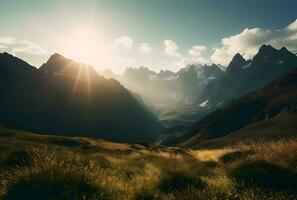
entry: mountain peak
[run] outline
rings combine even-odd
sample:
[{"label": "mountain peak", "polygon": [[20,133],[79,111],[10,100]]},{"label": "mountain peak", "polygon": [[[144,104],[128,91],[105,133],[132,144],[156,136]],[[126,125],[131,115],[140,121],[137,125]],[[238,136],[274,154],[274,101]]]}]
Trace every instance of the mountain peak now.
[{"label": "mountain peak", "polygon": [[295,54],[289,51],[286,47],[282,47],[279,51],[280,54],[284,56],[297,56]]},{"label": "mountain peak", "polygon": [[51,55],[50,58],[54,59],[55,58],[65,58],[65,57],[58,53],[55,53]]},{"label": "mountain peak", "polygon": [[281,62],[289,60],[295,60],[296,58],[296,56],[285,47],[282,47],[280,50],[276,49],[270,45],[262,45],[257,54],[254,56],[253,61],[255,63],[260,66],[263,66],[263,63],[271,63],[281,61]]},{"label": "mountain peak", "polygon": [[228,66],[227,71],[225,72],[232,73],[235,71],[237,71],[241,69],[242,67],[243,66],[247,64],[247,62],[242,56],[240,53],[237,53],[232,59],[229,65]]},{"label": "mountain peak", "polygon": [[244,59],[240,53],[236,53],[234,57],[232,58],[235,59]]},{"label": "mountain peak", "polygon": [[6,52],[2,52],[4,53],[0,53],[0,77],[1,75],[5,76],[14,75],[22,76],[26,74],[27,72],[31,72],[37,69],[26,62]]},{"label": "mountain peak", "polygon": [[79,75],[81,80],[88,80],[94,78],[98,78],[99,76],[95,70],[94,69],[94,68],[89,65],[81,63],[79,63],[67,58],[62,55],[58,53],[54,53],[56,54],[51,55],[47,62],[42,65],[39,69],[48,73],[56,74],[69,77],[76,78],[77,78]]},{"label": "mountain peak", "polygon": [[57,62],[59,61],[68,62],[73,60],[69,59],[62,55],[58,53],[55,53],[51,55],[47,61],[47,63],[52,62]]},{"label": "mountain peak", "polygon": [[270,45],[265,45],[265,44],[261,46],[258,52],[258,54],[270,54],[278,51],[276,50],[278,49],[276,49]]}]

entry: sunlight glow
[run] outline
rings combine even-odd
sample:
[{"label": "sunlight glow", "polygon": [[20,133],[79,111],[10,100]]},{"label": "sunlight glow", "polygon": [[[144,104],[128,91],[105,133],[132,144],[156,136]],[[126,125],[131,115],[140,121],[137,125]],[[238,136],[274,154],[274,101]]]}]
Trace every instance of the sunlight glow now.
[{"label": "sunlight glow", "polygon": [[112,57],[112,53],[109,48],[105,45],[105,42],[102,36],[95,31],[95,29],[89,28],[81,28],[73,31],[67,37],[63,38],[60,45],[63,49],[63,53],[76,61],[81,62],[92,65],[95,67],[105,65],[110,61]]},{"label": "sunlight glow", "polygon": [[77,61],[85,62],[89,62],[94,59],[95,56],[96,58],[96,54],[101,52],[98,52],[97,43],[98,38],[92,30],[76,30],[70,35],[71,36],[65,40],[66,44],[67,50],[66,48],[67,53],[72,55],[73,58],[79,60]]}]

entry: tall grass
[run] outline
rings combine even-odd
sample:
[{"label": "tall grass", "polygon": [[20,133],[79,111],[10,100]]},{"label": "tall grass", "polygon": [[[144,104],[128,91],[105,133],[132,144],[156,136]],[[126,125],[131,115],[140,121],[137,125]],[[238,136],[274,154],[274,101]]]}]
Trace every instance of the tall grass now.
[{"label": "tall grass", "polygon": [[253,142],[216,150],[192,150],[180,148],[168,148],[149,145],[145,146],[138,144],[119,144],[89,141],[76,140],[82,144],[74,147],[68,145],[41,142],[42,138],[32,140],[23,138],[12,141],[8,139],[1,148],[6,150],[0,153],[0,199],[104,199],[125,200],[148,199],[178,200],[185,199],[297,199],[297,192],[297,140],[284,140],[268,142]]}]

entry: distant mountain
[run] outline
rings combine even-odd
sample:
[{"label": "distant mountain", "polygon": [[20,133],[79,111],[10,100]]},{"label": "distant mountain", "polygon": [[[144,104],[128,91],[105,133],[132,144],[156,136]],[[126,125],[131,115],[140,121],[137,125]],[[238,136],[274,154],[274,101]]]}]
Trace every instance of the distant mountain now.
[{"label": "distant mountain", "polygon": [[199,96],[201,95],[201,93],[208,84],[222,77],[224,73],[218,66],[214,64],[210,65],[195,65],[193,64],[181,69],[177,74],[178,76],[177,83],[179,88],[180,94],[180,101],[186,104],[194,104]]},{"label": "distant mountain", "polygon": [[263,45],[259,50],[252,60],[245,60],[240,54],[236,54],[233,58],[228,67],[225,74],[221,78],[209,83],[203,90],[196,103],[199,104],[207,100],[210,105],[215,106],[219,106],[244,95],[250,92],[262,88],[266,84],[275,79],[287,73],[291,70],[297,67],[297,58],[294,54],[290,52],[284,47],[278,50],[269,45]]},{"label": "distant mountain", "polygon": [[231,102],[225,106],[208,115],[208,116],[196,123],[181,136],[174,141],[184,146],[193,147],[214,147],[220,145],[227,145],[233,142],[237,142],[249,139],[297,136],[297,69],[293,69],[289,74],[274,81],[267,85],[262,89],[251,93],[237,100]]},{"label": "distant mountain", "polygon": [[145,102],[149,104],[167,104],[176,103],[175,94],[176,90],[174,84],[170,84],[175,81],[169,77],[159,77],[157,73],[145,67],[138,68],[127,68],[121,77],[117,79],[126,87],[131,90],[141,95]]},{"label": "distant mountain", "polygon": [[184,104],[190,104],[194,103],[199,95],[199,91],[202,91],[203,87],[209,82],[221,77],[224,73],[217,65],[214,64],[210,65],[190,65],[183,68],[176,73],[169,70],[162,70],[158,73],[151,70],[145,67],[135,68],[129,68],[124,72],[122,77],[118,79],[124,85],[130,89],[140,94],[145,100],[151,104],[165,104],[169,105]]},{"label": "distant mountain", "polygon": [[38,69],[17,58],[6,53],[0,54],[0,88],[1,92],[0,105],[0,123],[20,129],[49,134],[58,134],[72,136],[87,136],[112,140],[117,141],[154,140],[158,135],[162,127],[155,116],[152,113],[142,102],[138,96],[132,93],[116,81],[99,76],[91,66],[75,62],[58,54],[52,55],[49,60]]},{"label": "distant mountain", "polygon": [[171,80],[176,78],[176,74],[173,72],[169,70],[161,70],[158,74],[159,79],[167,80]]},{"label": "distant mountain", "polygon": [[248,61],[243,58],[238,52],[233,58],[228,66],[228,67],[226,71],[228,74],[232,74],[242,71],[242,69],[247,68],[248,68],[248,65],[251,61],[250,60]]}]

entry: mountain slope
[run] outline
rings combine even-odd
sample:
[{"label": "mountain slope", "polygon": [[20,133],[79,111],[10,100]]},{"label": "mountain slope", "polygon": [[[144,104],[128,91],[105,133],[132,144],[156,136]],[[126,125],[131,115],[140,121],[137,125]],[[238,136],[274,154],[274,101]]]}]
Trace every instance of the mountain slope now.
[{"label": "mountain slope", "polygon": [[[161,126],[155,116],[137,99],[126,89],[113,79],[106,79],[97,75],[95,71],[89,67],[85,71],[90,71],[92,75],[90,77],[79,74],[79,68],[80,64],[60,56],[55,55],[39,70],[31,66],[8,54],[0,54],[0,67],[1,71],[0,82],[0,88],[3,95],[0,100],[0,122],[6,125],[20,129],[43,133],[51,134],[60,133],[64,135],[79,136],[87,136],[108,139],[118,141],[145,140],[152,140],[158,136]],[[69,74],[57,73],[59,69],[68,67]],[[64,62],[72,64],[64,67]],[[11,75],[10,71],[17,71]],[[29,71],[24,74],[23,71]],[[17,67],[15,63],[19,64]]]},{"label": "mountain slope", "polygon": [[297,110],[297,68],[287,75],[272,82],[262,89],[251,93],[239,99],[229,103],[224,107],[217,110],[192,126],[184,135],[179,138],[183,145],[188,146],[195,146],[198,144],[207,140],[218,138],[226,135],[252,123],[275,117],[281,113],[295,114]]},{"label": "mountain slope", "polygon": [[209,149],[214,148],[219,148],[228,146],[240,143],[250,142],[252,139],[257,141],[262,140],[273,140],[277,139],[282,138],[282,139],[287,138],[297,137],[297,132],[296,134],[297,126],[297,113],[281,113],[276,116],[265,120],[257,121],[247,125],[242,128],[230,133],[225,136],[213,139],[207,140],[198,144],[192,146],[195,148],[205,148]]},{"label": "mountain slope", "polygon": [[102,78],[104,77],[99,77],[99,76],[96,72],[91,66],[81,63],[74,62],[73,60],[65,58],[65,57],[61,55],[56,53],[49,58],[47,62],[42,65],[39,69],[42,71],[49,73],[63,76],[70,77],[75,79],[79,78],[81,82],[82,80],[86,81],[94,79]]},{"label": "mountain slope", "polygon": [[268,83],[273,80],[288,73],[291,70],[297,67],[297,56],[290,52],[284,47],[278,50],[269,45],[263,45],[259,50],[257,54],[250,60],[246,61],[240,54],[236,54],[230,63],[225,74],[222,78],[212,82],[206,86],[200,97],[197,102],[198,104],[207,100],[208,100],[209,104],[213,106],[221,105],[230,101],[238,98],[250,92],[261,88]]}]

